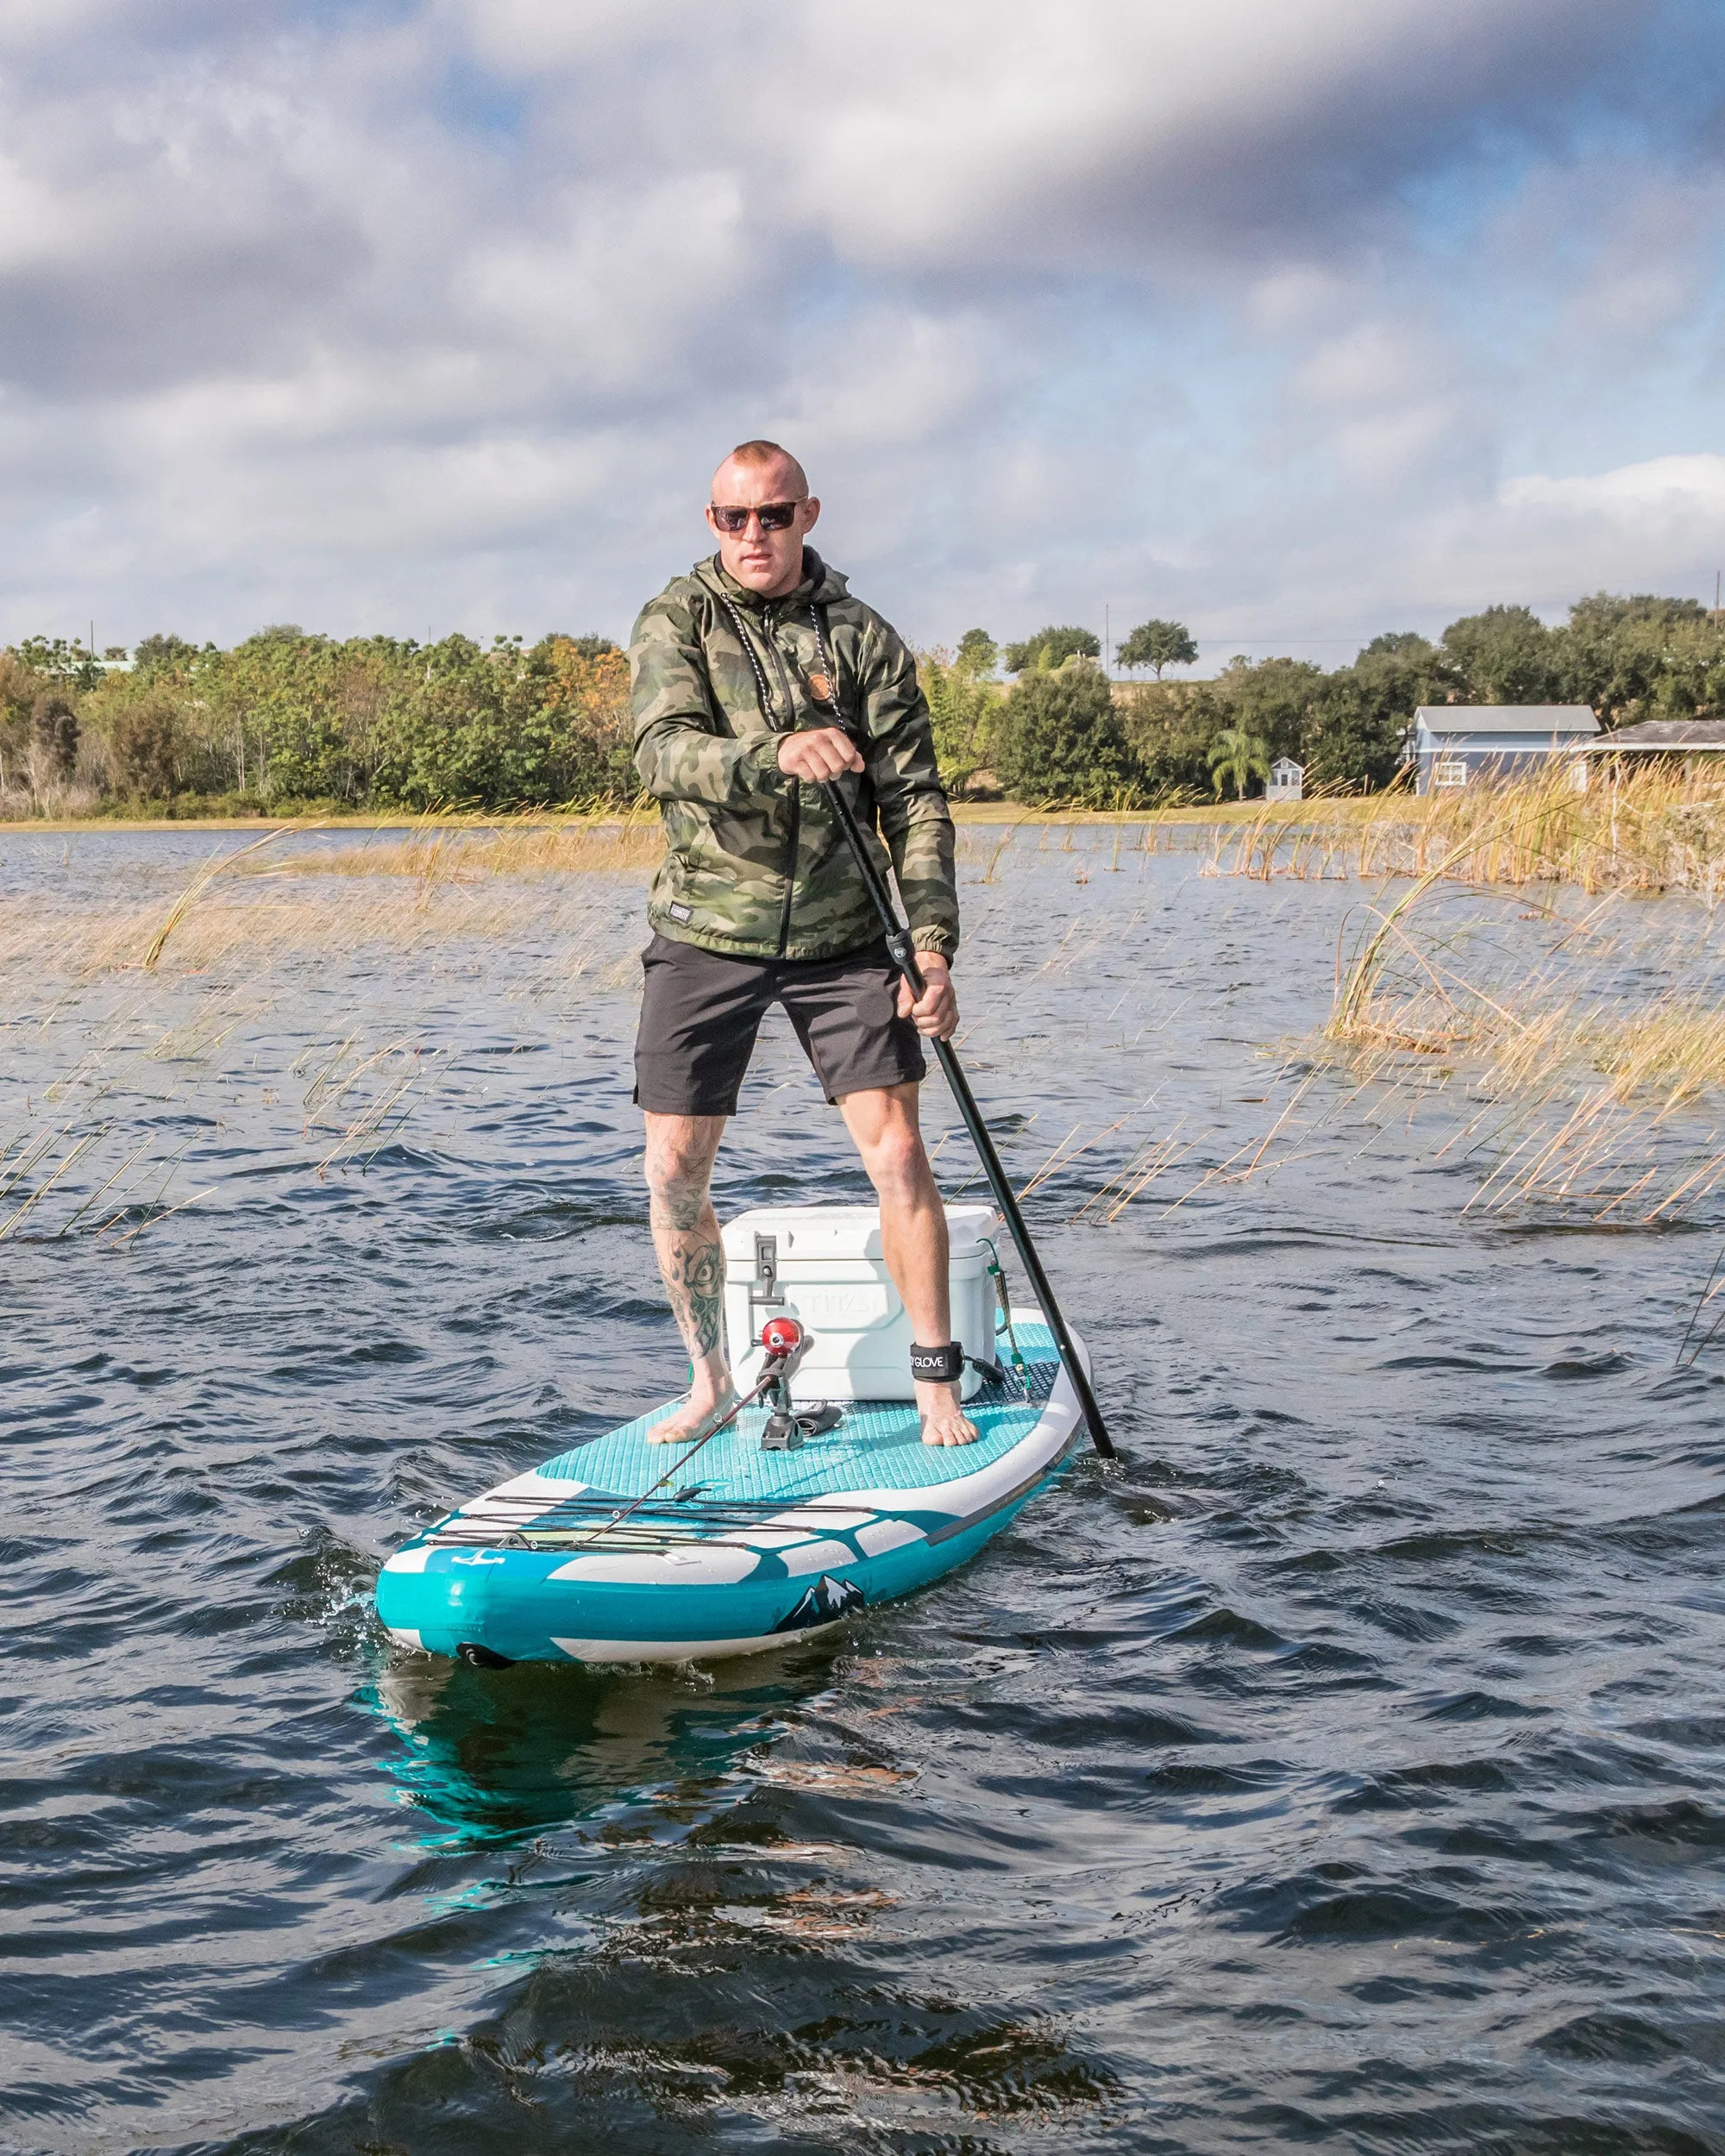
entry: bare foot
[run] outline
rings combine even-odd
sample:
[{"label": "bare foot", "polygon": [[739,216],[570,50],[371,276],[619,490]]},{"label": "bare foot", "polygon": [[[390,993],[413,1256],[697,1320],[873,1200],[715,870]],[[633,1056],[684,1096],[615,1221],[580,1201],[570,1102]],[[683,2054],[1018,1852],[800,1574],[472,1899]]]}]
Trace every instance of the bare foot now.
[{"label": "bare foot", "polygon": [[920,1382],[916,1385],[917,1403],[922,1417],[922,1443],[932,1446],[963,1446],[976,1442],[979,1433],[963,1410],[957,1385]]},{"label": "bare foot", "polygon": [[703,1390],[691,1393],[689,1398],[674,1407],[667,1419],[645,1432],[646,1441],[652,1444],[673,1444],[693,1441],[705,1434],[736,1405],[738,1396],[734,1388],[727,1384],[716,1395]]}]

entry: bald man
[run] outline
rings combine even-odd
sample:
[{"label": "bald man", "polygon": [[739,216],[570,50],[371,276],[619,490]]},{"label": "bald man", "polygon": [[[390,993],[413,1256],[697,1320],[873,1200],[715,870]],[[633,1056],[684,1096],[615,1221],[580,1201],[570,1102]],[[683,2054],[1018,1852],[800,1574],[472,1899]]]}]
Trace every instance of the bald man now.
[{"label": "bald man", "polygon": [[[652,887],[634,1096],[644,1114],[652,1228],[659,1264],[693,1367],[690,1396],[650,1435],[670,1443],[699,1436],[735,1400],[722,1329],[724,1258],[709,1191],[712,1168],[767,1008],[785,1008],[831,1103],[839,1109],[879,1198],[885,1262],[910,1318],[920,1367],[951,1375],[914,1380],[925,1444],[969,1445],[977,1433],[962,1410],[950,1325],[945,1217],[919,1133],[920,1037],[950,1037],[958,1017],[949,965],[959,942],[952,825],[933,750],[929,713],[907,647],[806,543],[820,512],[800,463],[777,443],[754,440],[736,448],[715,473],[706,519],[718,548],[644,607],[631,638],[635,758],[647,790],[661,803],[668,851]],[[927,987],[917,1000],[894,968],[860,872],[820,787],[830,780],[843,785],[884,869],[889,854]]]}]

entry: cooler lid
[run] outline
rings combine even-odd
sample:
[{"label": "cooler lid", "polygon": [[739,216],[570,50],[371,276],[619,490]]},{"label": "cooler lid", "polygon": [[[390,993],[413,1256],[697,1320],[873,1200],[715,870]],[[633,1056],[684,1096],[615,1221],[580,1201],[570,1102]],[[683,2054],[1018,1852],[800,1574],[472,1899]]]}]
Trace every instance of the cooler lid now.
[{"label": "cooler lid", "polygon": [[[839,1259],[881,1259],[882,1251],[878,1207],[871,1206],[810,1206],[754,1207],[724,1225],[721,1241],[732,1269],[752,1269],[756,1234],[776,1237],[781,1264],[800,1257]],[[998,1217],[988,1205],[956,1205],[944,1207],[952,1253],[956,1257],[974,1255],[999,1229]]]}]

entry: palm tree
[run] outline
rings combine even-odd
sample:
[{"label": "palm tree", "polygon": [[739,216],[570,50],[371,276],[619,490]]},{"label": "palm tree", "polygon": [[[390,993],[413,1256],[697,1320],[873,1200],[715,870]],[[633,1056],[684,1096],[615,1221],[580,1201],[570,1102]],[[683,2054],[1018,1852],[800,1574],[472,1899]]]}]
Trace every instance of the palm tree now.
[{"label": "palm tree", "polygon": [[1247,783],[1254,775],[1267,781],[1270,774],[1267,745],[1261,738],[1235,725],[1220,731],[1209,749],[1208,760],[1217,799],[1222,796],[1225,781],[1233,780],[1238,799],[1244,799]]}]

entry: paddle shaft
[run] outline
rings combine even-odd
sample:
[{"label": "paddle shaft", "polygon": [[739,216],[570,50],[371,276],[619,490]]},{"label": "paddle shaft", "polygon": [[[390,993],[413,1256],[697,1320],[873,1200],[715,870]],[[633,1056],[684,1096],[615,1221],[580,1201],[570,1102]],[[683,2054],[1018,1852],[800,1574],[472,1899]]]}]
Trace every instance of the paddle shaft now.
[{"label": "paddle shaft", "polygon": [[[1007,1225],[1081,1406],[1095,1452],[1103,1458],[1115,1457],[1115,1450],[1082,1363],[986,1125],[953,1048],[938,1037],[932,1046],[979,1156],[994,1196]],[[909,932],[900,922],[890,895],[869,852],[862,829],[837,781],[818,781],[846,838],[881,924],[889,955],[918,999],[926,987]],[[820,663],[820,686],[810,678],[810,692],[818,704],[831,706],[833,724],[839,724],[835,677],[819,606],[811,602],[809,617]],[[773,726],[773,699],[764,666],[733,602],[721,595],[739,644],[751,666],[762,718]]]},{"label": "paddle shaft", "polygon": [[[1095,1451],[1102,1458],[1115,1457],[1115,1450],[1082,1365],[986,1124],[955,1051],[948,1041],[936,1037],[932,1045],[978,1154],[995,1201],[1005,1219],[1043,1313],[1053,1332],[1063,1363],[1079,1400]],[[919,1000],[926,986],[908,930],[900,924],[886,886],[869,855],[861,827],[837,781],[820,781],[822,791],[847,839],[883,928],[887,947],[895,966]]]}]

